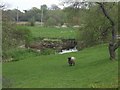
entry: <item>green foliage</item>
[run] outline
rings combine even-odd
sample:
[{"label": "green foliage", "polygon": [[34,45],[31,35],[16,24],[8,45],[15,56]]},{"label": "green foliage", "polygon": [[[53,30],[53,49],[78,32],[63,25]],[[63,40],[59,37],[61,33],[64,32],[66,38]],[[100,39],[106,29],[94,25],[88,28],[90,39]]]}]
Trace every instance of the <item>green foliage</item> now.
[{"label": "green foliage", "polygon": [[16,14],[17,16],[17,12],[20,18],[18,19],[21,19],[21,17],[24,13],[19,10],[15,9],[12,10],[7,10],[3,11],[8,15],[9,15],[9,19],[10,17],[13,21],[17,21],[17,17]]},{"label": "green foliage", "polygon": [[17,29],[15,33],[16,34],[15,38],[16,36],[18,40],[19,39],[23,41],[25,41],[25,43],[30,43],[32,40],[32,33],[31,32],[27,27],[23,26],[16,26],[16,30]]},{"label": "green foliage", "polygon": [[15,61],[22,60],[29,57],[33,57],[42,55],[46,55],[55,54],[56,52],[56,50],[48,48],[44,49],[39,52],[35,50],[29,49],[22,48],[24,49],[18,48],[13,48],[15,49],[6,50],[8,51],[3,51],[3,60],[7,60],[8,62],[8,60]]},{"label": "green foliage", "polygon": [[40,54],[30,49],[25,49],[17,48],[13,48],[15,49],[11,49],[5,52],[3,50],[3,56],[5,57],[2,57],[6,60],[8,60],[12,59],[12,61],[16,61],[24,59],[28,57],[38,56]]},{"label": "green foliage", "polygon": [[20,16],[19,20],[22,21],[28,21],[34,17],[35,22],[36,21],[40,21],[41,15],[41,10],[38,8],[34,7],[29,10],[23,10],[26,12]]},{"label": "green foliage", "polygon": [[[80,40],[81,41],[84,43],[84,46],[91,46],[96,44],[105,42],[109,42],[109,41],[111,38],[111,25],[107,18],[104,15],[102,11],[99,6],[100,5],[94,5],[89,8],[91,9],[87,9],[85,10],[86,9],[81,10],[81,15],[80,13],[81,20],[81,24],[83,25],[80,29],[80,33],[79,40],[78,40],[81,44]],[[105,8],[110,16],[110,18],[111,16],[114,22],[115,22],[116,28],[117,30],[117,24],[116,20],[117,18],[117,14],[116,14],[117,12],[114,7],[116,7],[116,3],[113,7],[110,7],[113,9],[108,8],[108,7],[105,3]],[[111,4],[112,3],[107,3],[110,4]],[[114,14],[114,15],[112,14],[113,12]],[[112,5],[108,5],[110,6]]]},{"label": "green foliage", "polygon": [[14,31],[16,30],[15,26],[15,22],[14,24],[8,16],[7,16],[5,12],[3,12],[2,15],[2,50],[5,51],[11,48],[16,46],[16,42],[14,40]]},{"label": "green foliage", "polygon": [[[71,53],[61,55],[55,54],[57,55],[53,55],[33,56],[29,56],[19,61],[15,62],[3,63],[3,75],[9,79],[13,81],[12,84],[11,88],[97,88],[95,87],[102,88],[117,88],[118,82],[118,61],[110,61],[109,58],[108,54],[107,45],[100,45],[88,48],[87,48],[79,52]],[[69,66],[67,62],[67,58],[70,56],[72,56],[76,57],[76,65],[72,67]]]},{"label": "green foliage", "polygon": [[[44,17],[44,22],[46,26],[48,25],[49,27],[49,24],[52,26],[58,25],[59,26],[64,24],[65,22],[65,13],[61,10],[51,10],[47,11],[47,13],[45,19]],[[53,19],[53,23],[52,21]],[[50,21],[50,19],[51,19],[51,20]],[[53,24],[50,24],[51,23]]]},{"label": "green foliage", "polygon": [[35,26],[35,18],[33,17],[29,20],[30,26]]},{"label": "green foliage", "polygon": [[100,42],[97,36],[96,32],[92,31],[90,31],[92,30],[87,28],[85,31],[85,27],[83,30],[82,28],[80,29],[77,39],[78,37],[77,42],[78,42],[77,45],[77,49],[80,50],[86,48],[84,47],[89,47],[97,44],[100,43]]},{"label": "green foliage", "polygon": [[4,13],[6,12],[3,12],[2,27],[2,45],[3,55],[2,55],[4,60],[5,57],[5,59],[9,57],[10,56],[6,54],[10,49],[15,48],[22,44],[27,43],[29,43],[31,40],[31,32],[26,27],[22,27],[16,26],[16,24]]},{"label": "green foliage", "polygon": [[[55,22],[57,22],[52,25],[60,25],[64,23],[65,16],[65,12],[64,14],[63,10],[56,9],[54,10],[48,10],[48,7],[46,5],[42,5],[41,8],[41,9],[34,7],[29,10],[24,10],[25,13],[22,12],[16,9],[14,10],[7,10],[5,11],[9,16],[10,17],[15,21],[16,21],[16,14],[18,11],[19,17],[19,21],[21,22],[22,21],[26,21],[30,22],[30,25],[33,26],[34,26],[34,22],[38,21],[39,22],[40,22],[42,17],[43,21],[45,24],[45,25],[49,24],[48,25],[51,23],[48,23],[49,19],[51,19],[52,17],[52,21],[54,19]],[[42,16],[43,13],[43,18]]]},{"label": "green foliage", "polygon": [[32,36],[31,35],[31,31],[27,28],[23,26],[18,26],[12,21],[10,19],[3,11],[3,15],[5,16],[3,16],[2,31],[2,40],[3,50],[5,51],[12,48],[13,46],[13,48],[19,45],[20,44],[21,44],[25,42],[29,42],[31,40]]},{"label": "green foliage", "polygon": [[48,8],[46,4],[42,4],[44,5],[41,5],[41,13],[43,9],[43,11],[44,15],[46,13]]},{"label": "green foliage", "polygon": [[56,19],[51,17],[46,21],[46,26],[55,26],[57,23]]}]

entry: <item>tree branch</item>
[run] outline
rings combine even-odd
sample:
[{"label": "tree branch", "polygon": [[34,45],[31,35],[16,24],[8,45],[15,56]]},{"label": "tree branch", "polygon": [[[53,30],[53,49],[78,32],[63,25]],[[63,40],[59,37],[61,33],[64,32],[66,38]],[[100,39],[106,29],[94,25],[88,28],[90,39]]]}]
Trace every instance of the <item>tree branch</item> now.
[{"label": "tree branch", "polygon": [[106,10],[105,9],[104,4],[97,2],[95,3],[99,4],[105,16],[105,18],[106,16],[108,20],[109,18],[109,20],[113,26],[114,24],[114,23],[110,16],[108,14]]},{"label": "tree branch", "polygon": [[114,52],[120,45],[120,40],[116,43],[115,42],[114,48]]},{"label": "tree branch", "polygon": [[112,41],[114,44],[115,40],[115,23],[114,22],[105,9],[104,4],[104,3],[97,2],[95,3],[99,4],[101,9],[102,9],[103,13],[108,20],[110,21],[112,28]]}]

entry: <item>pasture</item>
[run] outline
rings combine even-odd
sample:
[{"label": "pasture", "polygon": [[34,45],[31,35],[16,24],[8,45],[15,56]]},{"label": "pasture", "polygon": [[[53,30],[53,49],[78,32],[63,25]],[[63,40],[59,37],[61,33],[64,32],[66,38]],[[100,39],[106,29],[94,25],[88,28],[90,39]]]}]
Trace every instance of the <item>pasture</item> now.
[{"label": "pasture", "polygon": [[[18,4],[17,8],[9,2],[6,4],[14,6],[11,8],[7,8],[5,3],[1,4],[2,16],[2,50],[2,87],[5,88],[118,88],[119,86],[118,64],[118,55],[117,50],[120,53],[119,49],[120,43],[119,33],[117,32],[118,26],[118,3],[113,2],[109,3],[101,3],[103,2],[95,3],[96,2],[86,3],[88,2],[83,3],[83,1],[79,2],[76,0],[70,0],[69,2],[66,0],[58,0],[58,4],[52,4],[52,1],[50,7],[45,1],[43,5],[39,0],[39,6],[35,5],[32,7],[32,1],[26,2],[25,0],[21,0]],[[68,61],[68,57],[74,57],[76,58],[75,62],[75,66],[69,66]],[[29,9],[24,6],[24,3],[30,5]],[[60,4],[64,7],[62,9]]]},{"label": "pasture", "polygon": [[40,38],[38,37],[43,38],[52,38],[65,39],[75,39],[76,37],[77,32],[78,34],[78,29],[76,28],[63,28],[49,27],[42,27],[38,26],[32,27],[28,26],[27,28],[29,28],[32,33],[33,37],[36,38]]},{"label": "pasture", "polygon": [[[3,64],[3,77],[8,77],[6,78],[10,81],[7,85],[10,87],[17,88],[114,88],[118,86],[118,61],[110,61],[109,58],[108,50],[107,45],[105,45],[101,44],[103,45],[98,45],[93,47],[87,48],[81,51],[72,53],[64,54],[48,55],[38,56],[28,57],[19,61],[6,63]],[[76,58],[76,65],[74,66],[69,66],[67,62],[67,57],[69,57],[70,56],[75,56]]]}]

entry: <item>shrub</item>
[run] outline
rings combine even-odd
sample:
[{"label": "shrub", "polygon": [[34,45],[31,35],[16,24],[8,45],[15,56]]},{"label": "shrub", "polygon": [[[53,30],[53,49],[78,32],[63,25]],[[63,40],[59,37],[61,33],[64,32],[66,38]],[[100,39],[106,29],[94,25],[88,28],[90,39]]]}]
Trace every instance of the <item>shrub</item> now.
[{"label": "shrub", "polygon": [[27,58],[25,57],[30,57],[37,56],[40,54],[30,49],[23,49],[19,48],[21,49],[15,48],[17,49],[12,49],[5,52],[3,52],[4,60],[10,60],[12,57],[12,61],[16,61],[19,60]]},{"label": "shrub", "polygon": [[53,26],[57,25],[57,23],[56,19],[55,19],[51,17],[46,21],[45,25],[46,23],[46,26]]},{"label": "shrub", "polygon": [[30,26],[35,26],[35,18],[33,17],[29,20]]},{"label": "shrub", "polygon": [[23,26],[18,26],[16,27],[17,29],[15,33],[16,36],[15,37],[20,40],[25,41],[25,43],[30,43],[30,42],[32,39],[32,35],[31,31],[27,28]]}]

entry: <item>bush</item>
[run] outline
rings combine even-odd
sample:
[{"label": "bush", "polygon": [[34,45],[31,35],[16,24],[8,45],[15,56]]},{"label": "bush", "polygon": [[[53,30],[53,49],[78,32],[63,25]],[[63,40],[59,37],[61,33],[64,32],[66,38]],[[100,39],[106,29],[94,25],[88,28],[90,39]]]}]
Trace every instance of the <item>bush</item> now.
[{"label": "bush", "polygon": [[81,28],[80,34],[78,38],[78,42],[77,49],[81,50],[82,49],[86,47],[92,46],[98,43],[99,42],[97,34],[94,30],[90,30],[87,28],[82,30]]},{"label": "bush", "polygon": [[46,21],[45,25],[46,23],[46,26],[53,26],[57,25],[57,23],[56,19],[55,19],[51,17]]},{"label": "bush", "polygon": [[35,18],[34,17],[29,20],[30,26],[35,26]]},{"label": "bush", "polygon": [[11,60],[12,61],[16,61],[21,60],[26,58],[31,57],[42,55],[46,55],[55,54],[56,51],[53,49],[48,48],[44,49],[39,52],[35,51],[37,50],[28,49],[24,48],[26,49],[16,48],[14,49],[12,49],[7,51],[3,51],[3,60],[7,61]]},{"label": "bush", "polygon": [[31,31],[27,28],[23,26],[18,26],[16,27],[17,29],[15,32],[16,37],[15,35],[15,37],[20,40],[25,41],[25,43],[30,43],[31,40],[32,42],[32,35]]},{"label": "bush", "polygon": [[105,32],[107,33],[104,35],[102,35],[102,31],[93,27],[94,28],[90,27],[83,27],[85,28],[81,28],[79,37],[78,38],[78,49],[82,49],[83,48],[88,47],[99,44],[108,42],[110,40],[110,36],[109,32]]},{"label": "bush", "polygon": [[7,50],[16,46],[16,42],[14,40],[14,31],[16,30],[15,25],[15,24],[12,20],[11,22],[11,18],[9,18],[9,17],[4,11],[2,14],[2,49],[3,51]]},{"label": "bush", "polygon": [[40,54],[30,49],[21,49],[15,48],[17,49],[12,49],[8,51],[4,52],[3,53],[3,60],[10,60],[12,57],[12,61],[18,61],[16,60],[26,59],[24,58],[29,57],[38,56]]}]

